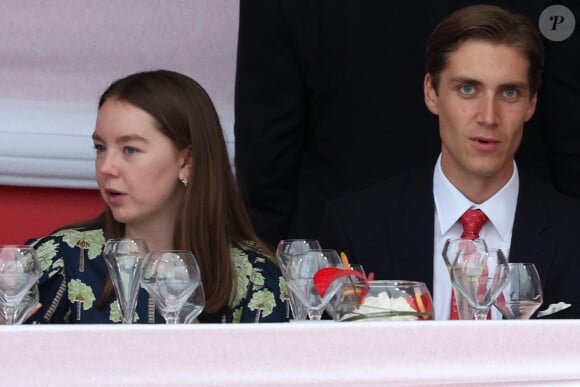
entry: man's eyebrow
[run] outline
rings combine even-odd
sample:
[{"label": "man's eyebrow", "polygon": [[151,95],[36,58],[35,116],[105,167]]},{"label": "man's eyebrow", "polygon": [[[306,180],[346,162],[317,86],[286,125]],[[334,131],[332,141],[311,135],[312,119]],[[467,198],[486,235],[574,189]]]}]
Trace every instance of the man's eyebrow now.
[{"label": "man's eyebrow", "polygon": [[503,88],[508,88],[525,89],[529,89],[529,84],[526,82],[520,82],[514,81],[516,82],[509,82],[499,85]]},{"label": "man's eyebrow", "polygon": [[[461,84],[480,85],[483,83],[476,79],[468,77],[454,77],[449,80],[453,83]],[[506,88],[529,89],[529,85],[528,82],[512,81],[514,82],[508,82],[500,84],[500,87],[505,89]]]},{"label": "man's eyebrow", "polygon": [[477,80],[477,79],[466,77],[454,77],[450,79],[451,82],[456,83],[476,84],[481,84],[482,82]]}]

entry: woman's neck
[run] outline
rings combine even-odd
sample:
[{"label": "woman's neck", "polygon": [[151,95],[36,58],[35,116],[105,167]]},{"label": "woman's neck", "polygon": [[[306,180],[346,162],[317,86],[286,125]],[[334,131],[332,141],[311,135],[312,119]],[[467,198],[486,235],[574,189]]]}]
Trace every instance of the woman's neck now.
[{"label": "woman's neck", "polygon": [[135,226],[127,224],[125,228],[125,238],[143,239],[145,240],[150,251],[171,250],[176,248],[173,245],[173,226],[169,227],[165,225],[161,227],[154,226],[150,227],[139,226]]}]

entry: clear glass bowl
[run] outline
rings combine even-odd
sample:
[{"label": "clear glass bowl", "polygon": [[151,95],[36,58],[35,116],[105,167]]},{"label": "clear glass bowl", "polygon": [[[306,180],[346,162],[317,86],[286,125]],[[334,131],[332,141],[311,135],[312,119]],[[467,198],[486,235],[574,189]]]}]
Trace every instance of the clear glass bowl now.
[{"label": "clear glass bowl", "polygon": [[347,281],[340,290],[334,308],[334,320],[339,321],[389,321],[393,320],[400,321],[411,321],[432,320],[434,316],[432,299],[428,289],[424,283],[415,281],[389,280],[377,280],[364,282]]}]

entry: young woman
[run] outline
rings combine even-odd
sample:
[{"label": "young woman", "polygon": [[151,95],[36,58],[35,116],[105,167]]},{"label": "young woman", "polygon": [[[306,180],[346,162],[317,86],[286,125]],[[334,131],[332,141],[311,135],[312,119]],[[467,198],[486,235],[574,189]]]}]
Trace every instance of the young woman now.
[{"label": "young woman", "polygon": [[[134,74],[113,83],[100,98],[97,122],[93,137],[96,154],[96,175],[99,189],[108,207],[98,218],[63,228],[49,236],[29,242],[34,245],[42,262],[44,274],[40,281],[40,296],[41,308],[29,321],[53,323],[107,323],[120,321],[120,313],[109,275],[101,253],[106,239],[123,237],[145,239],[151,251],[170,249],[191,250],[199,263],[207,302],[199,322],[270,322],[287,321],[285,304],[286,286],[272,257],[257,237],[251,225],[230,166],[222,130],[214,106],[204,89],[190,77],[174,72],[161,70]],[[141,323],[160,323],[165,321],[155,310],[154,303],[144,290],[140,290],[135,321]]]}]

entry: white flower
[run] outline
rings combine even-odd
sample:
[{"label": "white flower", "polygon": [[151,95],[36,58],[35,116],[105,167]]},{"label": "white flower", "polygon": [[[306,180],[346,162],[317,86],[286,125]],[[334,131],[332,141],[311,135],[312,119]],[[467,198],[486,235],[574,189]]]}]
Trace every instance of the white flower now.
[{"label": "white flower", "polygon": [[[373,318],[372,315],[378,313],[389,311],[398,312],[416,312],[407,301],[404,297],[391,298],[386,292],[382,292],[375,296],[369,296],[365,297],[364,302],[352,313],[366,315],[376,320],[417,320],[417,316],[413,315],[396,315],[387,317],[383,316]],[[353,314],[351,314],[344,317],[347,318]]]}]

